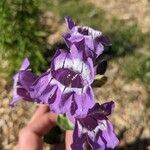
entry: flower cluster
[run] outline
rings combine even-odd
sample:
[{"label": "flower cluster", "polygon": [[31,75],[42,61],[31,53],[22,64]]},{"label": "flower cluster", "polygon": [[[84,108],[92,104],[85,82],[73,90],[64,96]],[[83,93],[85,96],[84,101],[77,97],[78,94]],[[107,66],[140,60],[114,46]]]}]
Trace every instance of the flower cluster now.
[{"label": "flower cluster", "polygon": [[69,17],[65,17],[66,23],[70,31],[63,35],[64,40],[69,50],[61,49],[57,50],[51,62],[51,65],[49,70],[40,76],[35,75],[31,72],[29,60],[26,58],[23,63],[21,67],[19,72],[14,76],[14,86],[13,99],[9,105],[14,106],[18,101],[22,99],[33,102],[45,104],[49,105],[50,109],[54,112],[58,114],[65,114],[75,125],[74,129],[72,149],[75,150],[80,150],[84,149],[85,142],[89,144],[93,150],[103,150],[107,148],[113,148],[117,145],[118,141],[117,137],[115,135],[113,127],[107,116],[111,114],[114,107],[114,102],[109,102],[101,105],[96,103],[91,85],[93,83],[96,72],[96,67],[100,70],[99,72],[103,73],[105,69],[101,65],[94,66],[96,58],[97,58],[102,54],[104,50],[104,46],[112,45],[109,40],[102,32],[98,31],[86,26],[77,26]]}]

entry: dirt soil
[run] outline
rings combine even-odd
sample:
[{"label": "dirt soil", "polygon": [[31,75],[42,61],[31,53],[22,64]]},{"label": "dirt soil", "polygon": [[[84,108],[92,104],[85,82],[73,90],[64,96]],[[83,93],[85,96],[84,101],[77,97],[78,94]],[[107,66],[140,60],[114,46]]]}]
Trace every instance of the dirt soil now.
[{"label": "dirt soil", "polygon": [[146,32],[150,30],[150,1],[148,0],[88,0],[88,2],[93,4],[97,7],[103,9],[105,12],[106,10],[106,16],[109,17],[115,16],[116,17],[119,19],[122,19],[127,21],[131,23],[136,22],[141,28],[143,32]]}]

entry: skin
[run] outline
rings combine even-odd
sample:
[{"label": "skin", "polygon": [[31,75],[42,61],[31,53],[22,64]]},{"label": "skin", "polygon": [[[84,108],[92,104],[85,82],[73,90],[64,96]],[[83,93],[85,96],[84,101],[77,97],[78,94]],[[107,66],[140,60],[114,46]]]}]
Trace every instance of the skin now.
[{"label": "skin", "polygon": [[[44,105],[41,104],[31,119],[27,126],[20,130],[19,135],[19,150],[43,150],[43,139],[42,141],[43,136],[49,132],[54,126],[56,126],[57,115],[55,113],[51,112],[50,111],[48,106]],[[66,150],[71,150],[70,144],[71,145],[72,143],[72,137],[73,131],[66,131],[65,142],[65,144]],[[56,145],[56,149],[62,150],[65,149],[60,146],[61,145]],[[53,149],[53,150],[55,149],[55,145]]]}]

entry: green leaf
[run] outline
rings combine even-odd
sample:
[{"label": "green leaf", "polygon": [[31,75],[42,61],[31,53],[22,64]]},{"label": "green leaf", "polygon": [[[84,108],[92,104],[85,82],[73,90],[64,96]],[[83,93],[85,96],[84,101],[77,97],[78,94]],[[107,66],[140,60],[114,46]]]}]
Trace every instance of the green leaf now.
[{"label": "green leaf", "polygon": [[61,129],[66,130],[73,130],[73,125],[66,116],[62,115],[59,115],[57,119],[57,124]]}]

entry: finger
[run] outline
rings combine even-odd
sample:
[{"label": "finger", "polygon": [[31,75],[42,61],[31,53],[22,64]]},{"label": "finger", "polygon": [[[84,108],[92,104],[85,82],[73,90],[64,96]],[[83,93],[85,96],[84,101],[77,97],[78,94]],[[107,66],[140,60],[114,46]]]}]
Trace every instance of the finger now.
[{"label": "finger", "polygon": [[34,114],[31,119],[29,123],[33,122],[36,118],[39,118],[39,115],[43,114],[50,111],[49,106],[44,104],[39,104],[39,106]]},{"label": "finger", "polygon": [[21,129],[19,133],[19,150],[42,150],[43,148],[43,141],[41,137],[40,137],[36,134],[32,132],[31,132],[30,128],[26,127],[22,129]]},{"label": "finger", "polygon": [[55,113],[51,112],[50,111],[48,106],[44,105],[40,105],[39,107],[32,118],[28,125],[19,132],[19,142],[20,150],[27,150],[25,149],[32,150],[42,150],[43,144],[42,136],[46,134],[52,128],[56,125],[57,115]]},{"label": "finger", "polygon": [[28,125],[28,126],[31,130],[31,131],[40,136],[44,136],[45,134],[49,132],[49,130],[53,128],[55,125],[56,127],[57,115],[55,113],[51,112],[47,112],[45,113],[37,115],[39,116],[34,117],[34,118]]},{"label": "finger", "polygon": [[71,130],[67,130],[66,133],[65,138],[65,142],[66,150],[71,150],[71,146],[73,139],[73,131]]}]

